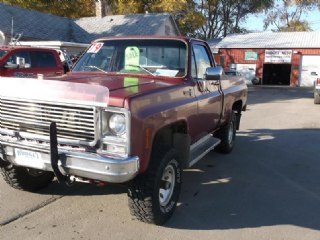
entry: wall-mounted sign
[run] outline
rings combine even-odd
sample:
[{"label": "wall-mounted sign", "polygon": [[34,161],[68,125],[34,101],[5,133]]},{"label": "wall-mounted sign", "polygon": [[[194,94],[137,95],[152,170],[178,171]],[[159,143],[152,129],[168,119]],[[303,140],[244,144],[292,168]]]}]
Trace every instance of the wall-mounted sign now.
[{"label": "wall-mounted sign", "polygon": [[257,60],[258,58],[258,53],[256,52],[245,52],[245,60]]},{"label": "wall-mounted sign", "polygon": [[292,55],[292,50],[265,50],[265,63],[291,63]]}]

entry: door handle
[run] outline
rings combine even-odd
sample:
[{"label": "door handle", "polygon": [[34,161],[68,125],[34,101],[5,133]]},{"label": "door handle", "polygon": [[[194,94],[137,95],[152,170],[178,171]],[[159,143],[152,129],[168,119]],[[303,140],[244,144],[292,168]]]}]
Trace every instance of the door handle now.
[{"label": "door handle", "polygon": [[217,86],[221,85],[220,84],[220,81],[218,80],[214,80],[216,81],[212,81],[211,84]]},{"label": "door handle", "polygon": [[185,96],[190,96],[191,98],[192,94],[192,89],[187,89],[189,90],[184,90],[183,93]]}]

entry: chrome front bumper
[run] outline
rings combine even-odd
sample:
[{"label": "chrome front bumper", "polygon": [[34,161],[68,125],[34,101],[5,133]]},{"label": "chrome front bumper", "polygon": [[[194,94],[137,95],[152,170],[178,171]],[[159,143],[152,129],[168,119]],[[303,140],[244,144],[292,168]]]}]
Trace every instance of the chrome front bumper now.
[{"label": "chrome front bumper", "polygon": [[[138,174],[139,168],[139,158],[135,156],[124,159],[114,159],[94,153],[65,151],[59,151],[60,160],[58,162],[58,167],[62,174],[85,178],[93,180],[97,180],[114,183],[121,183],[126,182],[134,178]],[[23,144],[20,145],[7,143],[0,140],[0,143],[2,147],[0,154],[0,158],[15,165],[49,171],[53,171],[50,160],[50,154],[42,151],[29,150],[28,146]],[[25,159],[21,159],[21,157],[17,157],[17,152],[25,152],[28,157]]]}]

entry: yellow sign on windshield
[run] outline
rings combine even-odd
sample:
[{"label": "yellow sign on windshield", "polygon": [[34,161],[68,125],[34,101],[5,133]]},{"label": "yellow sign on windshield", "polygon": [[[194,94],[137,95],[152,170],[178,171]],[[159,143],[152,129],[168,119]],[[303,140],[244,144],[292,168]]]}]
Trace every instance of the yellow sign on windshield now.
[{"label": "yellow sign on windshield", "polygon": [[139,70],[139,68],[134,66],[139,66],[140,56],[140,51],[138,47],[130,46],[126,48],[125,53],[125,69],[128,70]]}]

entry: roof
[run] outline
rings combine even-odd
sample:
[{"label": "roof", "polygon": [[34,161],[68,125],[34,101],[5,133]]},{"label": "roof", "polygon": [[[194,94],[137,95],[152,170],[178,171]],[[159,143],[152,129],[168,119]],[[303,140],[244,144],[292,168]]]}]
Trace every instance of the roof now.
[{"label": "roof", "polygon": [[214,38],[207,41],[207,43],[211,46],[215,46],[221,42],[223,38]]},{"label": "roof", "polygon": [[11,6],[4,4],[0,4],[0,30],[6,33],[11,33],[12,23],[13,19],[13,25],[14,33],[23,33],[23,35],[27,35],[28,37],[37,38],[54,39],[58,38],[64,41],[69,40],[68,32],[65,27],[70,24],[68,18],[61,17],[47,14],[36,11],[23,9],[21,8]]},{"label": "roof", "polygon": [[36,39],[50,40],[70,42],[89,43],[95,39],[105,36],[143,35],[153,35],[157,34],[159,30],[166,22],[169,19],[177,34],[179,35],[179,31],[171,15],[166,13],[148,14],[118,15],[107,16],[102,18],[100,17],[88,17],[76,19],[71,19],[43,13],[37,11],[29,10],[0,3],[0,30],[6,33],[11,33],[12,19],[14,23],[14,33],[23,33],[23,36]]},{"label": "roof", "polygon": [[9,51],[17,49],[24,50],[34,50],[39,51],[37,50],[41,51],[45,51],[43,50],[48,51],[46,50],[51,51],[55,49],[51,49],[43,47],[39,47],[25,46],[16,46],[0,45],[0,49],[2,50],[6,50]]},{"label": "roof", "polygon": [[136,35],[154,35],[158,33],[159,29],[171,16],[170,14],[162,13],[156,14],[145,14],[123,15],[116,15],[108,16],[101,18],[95,17],[83,18],[75,20],[75,24],[79,27],[75,29],[74,34],[75,38],[78,39],[82,37],[83,31],[80,30],[85,30],[88,34],[86,38],[86,42],[91,41],[96,38],[113,36]]},{"label": "roof", "polygon": [[216,48],[320,48],[320,32],[260,32],[258,33],[236,34],[229,35],[214,47]]},{"label": "roof", "polygon": [[107,37],[97,38],[96,41],[105,40],[113,40],[118,39],[122,40],[133,39],[154,39],[159,40],[157,39],[172,40],[189,41],[193,39],[185,36],[163,36],[153,35],[139,36],[135,35],[137,36],[131,35],[133,36],[115,36]]},{"label": "roof", "polygon": [[22,46],[35,46],[40,47],[38,46],[47,47],[79,47],[86,48],[90,46],[90,44],[78,43],[71,42],[55,41],[20,41],[15,45]]}]

